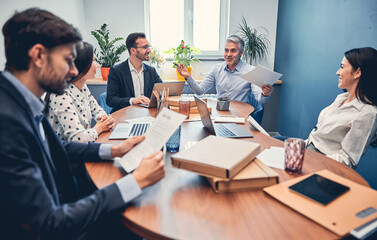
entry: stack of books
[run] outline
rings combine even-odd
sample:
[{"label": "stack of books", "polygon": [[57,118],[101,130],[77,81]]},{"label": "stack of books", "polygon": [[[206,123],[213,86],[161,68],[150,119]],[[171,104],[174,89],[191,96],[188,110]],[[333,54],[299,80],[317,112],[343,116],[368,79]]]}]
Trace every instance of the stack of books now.
[{"label": "stack of books", "polygon": [[172,165],[175,167],[195,172],[207,178],[214,191],[218,193],[227,192],[231,192],[258,189],[278,183],[278,174],[255,158],[260,152],[260,144],[242,140],[219,137],[211,135],[200,141],[192,147],[175,154],[172,157]]}]

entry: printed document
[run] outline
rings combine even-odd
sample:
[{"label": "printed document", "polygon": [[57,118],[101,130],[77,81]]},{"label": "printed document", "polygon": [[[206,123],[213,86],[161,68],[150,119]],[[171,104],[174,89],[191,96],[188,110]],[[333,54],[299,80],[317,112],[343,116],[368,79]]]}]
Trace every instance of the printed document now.
[{"label": "printed document", "polygon": [[166,108],[163,108],[145,134],[145,140],[136,146],[128,152],[121,158],[115,160],[123,167],[126,172],[131,172],[137,168],[143,157],[148,156],[160,150],[179,126],[186,118],[186,115],[181,114],[170,110]]},{"label": "printed document", "polygon": [[260,87],[262,87],[262,85],[268,84],[273,85],[282,75],[282,74],[272,71],[260,65],[258,65],[258,66],[249,72],[242,76],[240,77],[247,81],[252,83]]}]

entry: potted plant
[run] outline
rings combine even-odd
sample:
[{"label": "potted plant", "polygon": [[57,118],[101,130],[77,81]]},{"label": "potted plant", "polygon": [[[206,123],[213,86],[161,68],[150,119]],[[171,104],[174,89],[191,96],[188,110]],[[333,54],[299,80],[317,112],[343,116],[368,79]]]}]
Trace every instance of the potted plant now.
[{"label": "potted plant", "polygon": [[120,37],[115,38],[112,40],[109,39],[109,31],[107,28],[107,24],[103,24],[98,30],[91,31],[91,33],[96,39],[100,48],[99,54],[96,49],[94,50],[95,58],[96,56],[96,61],[100,64],[101,68],[101,73],[103,78],[106,82],[108,75],[110,67],[120,60],[120,55],[127,49],[125,44],[120,44],[116,47],[115,43],[125,38]]},{"label": "potted plant", "polygon": [[266,57],[268,53],[270,42],[266,34],[260,33],[258,31],[259,29],[263,29],[268,35],[268,30],[263,27],[254,28],[250,28],[247,24],[245,17],[243,15],[241,25],[240,23],[238,27],[241,34],[241,38],[243,39],[245,43],[244,54],[243,54],[245,61],[250,63],[251,64],[256,62]]},{"label": "potted plant", "polygon": [[[193,54],[200,54],[200,49],[196,47],[188,45],[185,45],[184,41],[182,39],[181,42],[178,46],[177,48],[172,48],[163,52],[163,53],[170,54],[174,54],[174,58],[173,63],[178,64],[178,63],[182,63],[188,70],[190,74],[192,70],[191,66],[191,62],[200,62],[197,58],[192,55]],[[184,77],[183,77],[176,71],[177,76],[179,80],[184,81]],[[176,68],[175,64],[171,67]]]}]

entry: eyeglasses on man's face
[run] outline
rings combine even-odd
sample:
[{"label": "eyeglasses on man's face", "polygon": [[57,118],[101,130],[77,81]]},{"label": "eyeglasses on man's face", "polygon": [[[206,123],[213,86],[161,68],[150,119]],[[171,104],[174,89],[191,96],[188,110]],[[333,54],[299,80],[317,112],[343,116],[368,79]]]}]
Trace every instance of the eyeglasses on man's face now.
[{"label": "eyeglasses on man's face", "polygon": [[136,46],[132,48],[139,48],[148,49],[152,47],[151,45],[147,45],[143,46],[138,46],[140,47]]}]

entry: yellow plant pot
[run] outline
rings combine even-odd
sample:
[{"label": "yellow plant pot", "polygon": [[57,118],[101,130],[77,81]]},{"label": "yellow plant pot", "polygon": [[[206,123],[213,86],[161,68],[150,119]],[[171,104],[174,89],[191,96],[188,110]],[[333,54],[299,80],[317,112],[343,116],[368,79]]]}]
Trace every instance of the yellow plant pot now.
[{"label": "yellow plant pot", "polygon": [[[185,81],[184,77],[180,75],[177,69],[176,70],[176,74],[179,81]],[[193,67],[187,67],[187,69],[191,76],[192,68]]]}]

